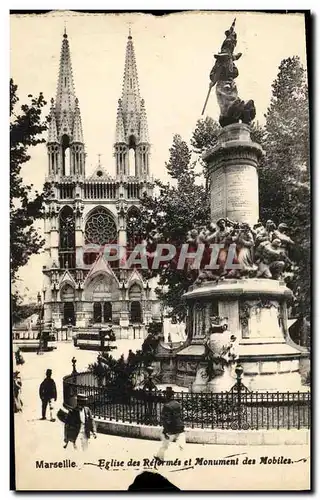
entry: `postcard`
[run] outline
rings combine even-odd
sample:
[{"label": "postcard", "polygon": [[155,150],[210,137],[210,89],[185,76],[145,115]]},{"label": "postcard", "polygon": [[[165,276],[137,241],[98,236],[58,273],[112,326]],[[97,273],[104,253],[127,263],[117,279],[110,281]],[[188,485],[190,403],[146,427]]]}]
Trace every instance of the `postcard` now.
[{"label": "postcard", "polygon": [[309,491],[311,482],[310,434],[311,422],[310,361],[310,236],[311,216],[307,45],[308,13],[204,11],[168,12],[167,16],[140,12],[91,13],[56,10],[45,14],[11,12],[10,125],[10,173],[12,364],[11,369],[15,483],[11,488],[21,491],[124,491],[148,488],[187,491]]}]

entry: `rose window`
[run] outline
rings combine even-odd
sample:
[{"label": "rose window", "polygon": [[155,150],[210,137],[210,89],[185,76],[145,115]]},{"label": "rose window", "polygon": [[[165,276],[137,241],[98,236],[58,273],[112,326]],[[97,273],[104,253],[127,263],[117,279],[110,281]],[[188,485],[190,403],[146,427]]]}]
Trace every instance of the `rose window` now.
[{"label": "rose window", "polygon": [[103,245],[107,243],[117,243],[117,230],[116,225],[112,216],[106,211],[102,209],[97,209],[90,215],[87,221],[85,228],[85,240],[86,244],[90,243],[94,244]]}]

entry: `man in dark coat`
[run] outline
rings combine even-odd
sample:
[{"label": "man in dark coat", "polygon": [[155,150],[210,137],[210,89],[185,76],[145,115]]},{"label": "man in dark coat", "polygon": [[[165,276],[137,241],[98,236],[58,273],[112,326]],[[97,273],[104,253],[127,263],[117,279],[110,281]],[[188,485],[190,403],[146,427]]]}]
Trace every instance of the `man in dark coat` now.
[{"label": "man in dark coat", "polygon": [[162,443],[160,448],[155,458],[164,461],[164,455],[171,442],[176,442],[182,451],[185,443],[184,425],[182,417],[182,409],[180,403],[174,399],[174,392],[171,387],[166,387],[166,401],[162,410],[161,418],[163,429],[161,437]]},{"label": "man in dark coat", "polygon": [[69,442],[72,442],[75,449],[77,448],[76,443],[78,436],[80,439],[82,452],[88,448],[88,442],[92,434],[95,439],[96,437],[96,426],[91,411],[87,405],[87,396],[78,393],[77,400],[77,406],[69,411],[66,419],[64,433],[64,439],[65,443],[64,448],[66,448]]},{"label": "man in dark coat", "polygon": [[[51,377],[52,373],[52,369],[47,369],[46,373],[46,377],[40,385],[39,390],[39,395],[42,402],[42,416],[41,420],[46,420],[46,411],[49,402],[50,409],[52,412],[51,401],[52,400],[56,401],[57,395],[56,385],[54,381]],[[51,417],[51,421],[55,421],[55,419]]]}]

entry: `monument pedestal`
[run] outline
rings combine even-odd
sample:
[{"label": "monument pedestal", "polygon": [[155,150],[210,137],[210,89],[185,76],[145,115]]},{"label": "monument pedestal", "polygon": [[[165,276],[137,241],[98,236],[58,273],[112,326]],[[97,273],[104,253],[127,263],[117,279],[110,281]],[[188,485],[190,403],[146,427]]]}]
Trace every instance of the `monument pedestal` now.
[{"label": "monument pedestal", "polygon": [[210,177],[211,193],[211,220],[214,222],[221,218],[228,218],[233,221],[240,222],[246,222],[252,226],[258,221],[259,215],[259,202],[258,179],[257,168],[259,159],[263,153],[261,146],[250,139],[250,126],[240,123],[236,123],[222,128],[217,139],[217,145],[203,156],[204,161],[208,163],[208,172]]},{"label": "monument pedestal", "polygon": [[[239,356],[239,361],[243,368],[243,382],[249,390],[278,391],[292,391],[303,390],[299,370],[299,360],[304,355],[292,342],[289,337],[287,323],[287,300],[291,298],[292,293],[283,282],[266,279],[242,279],[234,280],[230,279],[218,282],[208,282],[193,287],[184,295],[189,304],[189,332],[190,344],[184,351],[188,350],[189,356],[200,349],[193,344],[200,340],[204,343],[208,333],[207,325],[214,309],[220,317],[227,317],[228,328],[233,336],[237,337],[236,346]],[[224,383],[219,386],[219,377],[208,384],[208,391],[217,392],[227,390]]]},{"label": "monument pedestal", "polygon": [[[205,366],[212,361],[210,354],[214,353],[219,360],[219,348],[209,346],[209,359],[205,360],[205,346],[212,329],[211,319],[215,317],[226,318],[229,333],[237,337],[232,346],[237,351],[238,359],[243,368],[242,382],[251,391],[292,391],[305,390],[301,383],[299,371],[299,361],[305,354],[291,340],[288,333],[287,318],[287,301],[291,300],[292,292],[286,287],[285,283],[275,279],[253,278],[256,268],[254,260],[254,238],[251,228],[258,222],[259,210],[259,201],[257,168],[259,159],[263,153],[262,147],[251,140],[250,127],[242,123],[235,123],[221,128],[215,147],[204,155],[210,180],[211,210],[211,219],[214,224],[222,219],[213,239],[215,243],[222,243],[227,249],[232,231],[225,231],[226,225],[234,227],[242,225],[242,240],[239,236],[234,236],[238,250],[239,271],[228,277],[227,261],[222,259],[219,263],[224,277],[203,274],[205,280],[209,275],[209,280],[192,286],[184,296],[188,304],[187,332],[188,342],[177,354],[177,384],[198,392],[209,391],[214,392],[229,391],[237,380],[227,365],[221,375],[217,372],[209,382],[205,375]],[[228,352],[229,347],[225,343],[220,350]],[[234,365],[235,357],[229,362]]]}]

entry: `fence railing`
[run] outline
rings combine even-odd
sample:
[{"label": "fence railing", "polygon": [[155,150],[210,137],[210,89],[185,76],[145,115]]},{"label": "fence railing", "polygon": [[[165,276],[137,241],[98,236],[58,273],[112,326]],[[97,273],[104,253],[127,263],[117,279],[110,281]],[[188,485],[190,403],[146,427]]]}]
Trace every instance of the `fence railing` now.
[{"label": "fence railing", "polygon": [[[214,393],[197,393],[175,392],[174,398],[181,403],[184,422],[185,426],[190,428],[245,429],[257,430],[262,429],[293,429],[310,428],[311,420],[311,398],[310,393],[295,392],[249,392],[242,384],[228,392]],[[114,388],[99,385],[97,378],[92,373],[84,372],[64,377],[63,383],[64,399],[64,405],[68,408],[74,406],[77,394],[85,394],[88,398],[88,405],[96,417],[109,420],[150,425],[161,425],[161,411],[165,399],[163,391],[147,391],[139,389],[124,391]]]}]

